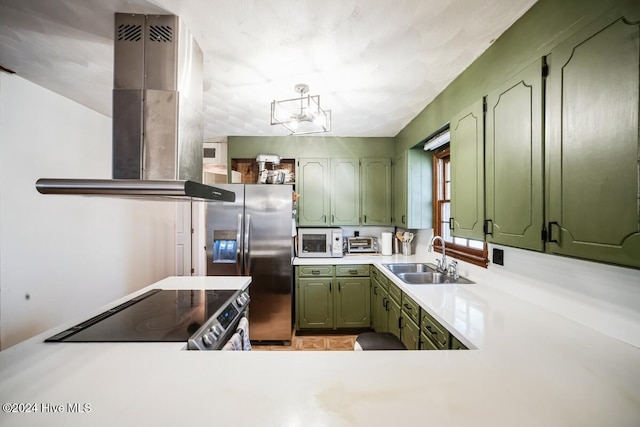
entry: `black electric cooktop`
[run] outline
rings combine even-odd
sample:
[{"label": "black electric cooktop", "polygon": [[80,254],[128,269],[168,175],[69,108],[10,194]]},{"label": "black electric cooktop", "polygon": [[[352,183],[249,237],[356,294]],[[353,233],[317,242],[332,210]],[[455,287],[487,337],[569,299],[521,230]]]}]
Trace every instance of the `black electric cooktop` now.
[{"label": "black electric cooktop", "polygon": [[45,340],[47,342],[185,342],[219,309],[230,301],[236,290],[168,290],[154,289]]}]

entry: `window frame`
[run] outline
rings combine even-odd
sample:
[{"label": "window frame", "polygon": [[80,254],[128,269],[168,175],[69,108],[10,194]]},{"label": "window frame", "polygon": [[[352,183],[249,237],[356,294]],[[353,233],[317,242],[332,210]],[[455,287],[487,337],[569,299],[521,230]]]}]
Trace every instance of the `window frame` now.
[{"label": "window frame", "polygon": [[[434,152],[433,157],[433,220],[434,235],[444,236],[442,225],[441,204],[448,202],[451,200],[440,196],[444,194],[444,183],[442,182],[444,175],[442,165],[445,159],[450,163],[450,150],[448,145]],[[476,249],[449,242],[445,242],[446,252],[455,258],[476,265],[481,266],[486,268],[488,264],[488,246],[486,242],[483,242],[483,249]],[[434,244],[434,251],[442,253],[441,246]]]}]

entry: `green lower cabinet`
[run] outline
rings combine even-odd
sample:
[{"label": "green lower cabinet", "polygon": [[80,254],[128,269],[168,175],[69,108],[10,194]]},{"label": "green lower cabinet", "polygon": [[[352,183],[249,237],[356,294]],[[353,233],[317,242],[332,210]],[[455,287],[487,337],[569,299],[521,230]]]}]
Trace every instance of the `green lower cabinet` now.
[{"label": "green lower cabinet", "polygon": [[401,333],[401,340],[405,346],[409,350],[418,350],[420,343],[420,328],[411,318],[407,316],[403,310],[402,324]]},{"label": "green lower cabinet", "polygon": [[468,349],[465,345],[460,342],[455,336],[451,335],[451,350],[464,350]]},{"label": "green lower cabinet", "polygon": [[332,287],[333,289],[333,277],[319,277],[317,278],[297,278],[297,303],[296,307],[297,323],[299,329],[330,329],[334,327],[334,313]]},{"label": "green lower cabinet", "polygon": [[[371,297],[369,271],[369,265],[342,265],[340,266],[296,266],[296,309],[296,329],[370,328],[371,324]],[[337,274],[357,276],[355,277],[342,277]]]},{"label": "green lower cabinet", "polygon": [[[377,276],[373,274],[373,270],[372,269],[371,282],[370,294],[371,316],[371,327],[374,331],[381,332],[382,327],[381,316],[384,309],[382,300],[383,296],[383,291],[386,295],[386,293],[376,278]],[[386,328],[386,320],[384,324]]]},{"label": "green lower cabinet", "polygon": [[337,291],[335,298],[336,328],[361,328],[370,327],[371,323],[370,310],[370,281],[369,277],[350,277],[346,278],[336,278]]},{"label": "green lower cabinet", "polygon": [[426,335],[424,332],[420,332],[420,337],[419,350],[440,350],[440,348],[433,342],[431,337]]},{"label": "green lower cabinet", "polygon": [[450,348],[450,333],[426,311],[422,308],[421,313],[421,332],[431,340],[433,344],[437,346],[438,349],[445,350]]},{"label": "green lower cabinet", "polygon": [[375,316],[375,320],[373,320],[373,329],[377,332],[388,332],[388,315],[387,306],[389,297],[387,291],[381,285],[377,285],[380,286],[374,291],[373,310],[373,316]]},{"label": "green lower cabinet", "polygon": [[399,304],[392,298],[387,298],[387,305],[386,303],[388,319],[387,320],[387,332],[391,333],[397,337],[397,338],[401,339],[401,326],[400,324],[402,317],[401,309]]}]

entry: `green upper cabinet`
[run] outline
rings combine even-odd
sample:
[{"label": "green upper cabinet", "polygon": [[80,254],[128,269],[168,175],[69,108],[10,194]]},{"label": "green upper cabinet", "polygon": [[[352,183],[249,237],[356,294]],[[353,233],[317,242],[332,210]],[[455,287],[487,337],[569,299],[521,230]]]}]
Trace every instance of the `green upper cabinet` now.
[{"label": "green upper cabinet", "polygon": [[636,267],[640,267],[640,150],[638,132],[640,69],[640,2],[632,1],[619,5],[552,50],[549,63],[547,107],[548,143],[546,160],[548,164],[547,196],[548,252]]},{"label": "green upper cabinet", "polygon": [[329,188],[329,164],[328,159],[321,158],[298,159],[296,172],[297,180],[297,190],[300,195],[298,202],[298,225],[303,226],[326,226],[330,225],[329,220],[330,211]]},{"label": "green upper cabinet", "polygon": [[360,172],[359,159],[355,158],[332,158],[331,161],[331,222],[332,225],[358,225],[360,220]]},{"label": "green upper cabinet", "polygon": [[348,226],[367,225],[384,226],[391,225],[391,158],[307,158],[299,158],[297,164],[297,189],[300,195],[298,202],[298,226]]},{"label": "green upper cabinet", "polygon": [[454,236],[484,241],[484,126],[483,99],[480,99],[453,118],[450,125],[451,181],[451,228]]},{"label": "green upper cabinet", "polygon": [[393,225],[404,228],[417,229],[433,228],[432,185],[433,180],[432,171],[432,156],[421,148],[415,148],[407,150],[395,158],[392,166],[393,178]]},{"label": "green upper cabinet", "polygon": [[361,164],[360,172],[361,176],[361,188],[362,210],[361,224],[380,226],[391,225],[391,160],[388,158],[363,158]]},{"label": "green upper cabinet", "polygon": [[[542,236],[544,207],[543,186],[544,175],[543,162],[543,63],[541,59],[535,62],[498,88],[489,93],[487,98],[485,149],[485,184],[486,242],[495,243],[540,251],[544,250],[544,241]],[[454,216],[457,221],[461,220],[461,212],[457,208],[458,212]],[[457,164],[457,159],[452,156],[452,164]]]},{"label": "green upper cabinet", "polygon": [[407,157],[404,151],[400,155],[395,157],[392,166],[392,209],[393,225],[400,227],[407,228],[407,194],[408,190],[407,185]]}]

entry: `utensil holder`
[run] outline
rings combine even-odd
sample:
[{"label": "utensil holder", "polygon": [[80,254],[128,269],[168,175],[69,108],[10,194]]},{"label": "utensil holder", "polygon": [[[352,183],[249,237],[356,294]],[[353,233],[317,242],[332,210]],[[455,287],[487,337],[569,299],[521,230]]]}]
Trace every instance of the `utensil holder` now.
[{"label": "utensil holder", "polygon": [[402,254],[405,255],[412,255],[413,253],[411,242],[407,241],[403,241],[402,244]]}]

